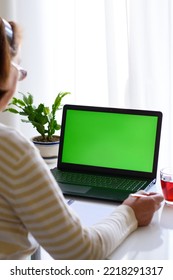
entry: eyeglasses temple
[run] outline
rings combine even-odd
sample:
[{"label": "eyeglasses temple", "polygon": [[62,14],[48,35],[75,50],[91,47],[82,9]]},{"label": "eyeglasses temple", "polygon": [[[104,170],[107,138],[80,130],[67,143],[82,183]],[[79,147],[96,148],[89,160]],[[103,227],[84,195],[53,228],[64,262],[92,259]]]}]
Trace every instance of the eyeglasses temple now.
[{"label": "eyeglasses temple", "polygon": [[6,34],[8,41],[10,45],[12,44],[13,36],[13,31],[11,25],[8,23],[10,22],[8,22],[4,19],[2,17],[2,20],[4,24]]}]

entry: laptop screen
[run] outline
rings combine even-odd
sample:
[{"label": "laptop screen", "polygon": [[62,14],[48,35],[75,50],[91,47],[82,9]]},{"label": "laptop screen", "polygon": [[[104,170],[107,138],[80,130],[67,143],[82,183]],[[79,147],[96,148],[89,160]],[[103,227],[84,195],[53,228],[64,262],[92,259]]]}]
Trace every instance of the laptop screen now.
[{"label": "laptop screen", "polygon": [[160,112],[153,112],[137,110],[116,109],[84,106],[66,105],[64,108],[62,127],[61,144],[62,148],[60,154],[62,164],[68,164],[72,166],[89,167],[108,169],[150,173],[153,173],[154,167],[154,163],[158,155],[158,132],[159,128]]}]

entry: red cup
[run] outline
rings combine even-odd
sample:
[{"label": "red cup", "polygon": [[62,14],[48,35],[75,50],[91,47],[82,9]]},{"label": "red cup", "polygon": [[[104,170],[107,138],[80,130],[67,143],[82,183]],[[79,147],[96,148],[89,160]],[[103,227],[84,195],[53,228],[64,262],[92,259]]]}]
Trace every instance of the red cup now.
[{"label": "red cup", "polygon": [[168,167],[169,168],[164,168],[160,170],[160,178],[161,184],[163,195],[165,199],[165,202],[170,205],[173,205],[173,169]]}]

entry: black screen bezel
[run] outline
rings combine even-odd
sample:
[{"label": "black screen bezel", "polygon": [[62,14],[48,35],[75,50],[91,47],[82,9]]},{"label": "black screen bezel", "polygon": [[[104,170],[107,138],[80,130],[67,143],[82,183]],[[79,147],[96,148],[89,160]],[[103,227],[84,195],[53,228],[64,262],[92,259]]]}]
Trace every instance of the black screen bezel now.
[{"label": "black screen bezel", "polygon": [[[86,106],[82,105],[78,105],[66,104],[63,108],[62,120],[61,129],[60,143],[59,150],[57,166],[59,170],[65,171],[66,170],[77,172],[97,173],[100,174],[100,173],[115,176],[113,175],[118,175],[135,176],[141,178],[141,177],[145,178],[152,179],[156,178],[158,161],[160,141],[161,134],[162,116],[162,112],[158,111],[145,110],[133,109],[127,109],[107,107]],[[102,112],[126,114],[131,114],[151,116],[155,116],[158,118],[156,134],[156,143],[154,153],[154,158],[152,172],[147,172],[135,171],[119,169],[112,168],[108,168],[93,166],[82,165],[62,162],[63,145],[64,139],[65,126],[67,111],[70,110],[77,110]],[[73,148],[73,144],[72,142],[72,146]]]}]

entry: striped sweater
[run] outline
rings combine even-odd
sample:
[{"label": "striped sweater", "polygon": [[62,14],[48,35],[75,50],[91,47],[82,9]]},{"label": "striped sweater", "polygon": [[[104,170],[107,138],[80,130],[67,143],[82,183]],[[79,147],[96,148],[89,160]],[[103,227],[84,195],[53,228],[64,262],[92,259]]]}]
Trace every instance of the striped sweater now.
[{"label": "striped sweater", "polygon": [[104,259],[133,231],[137,228],[137,222],[133,211],[130,207],[123,205],[116,207],[112,214],[107,218],[88,228],[83,226],[78,217],[67,204],[61,192],[48,167],[43,161],[34,145],[21,134],[17,131],[0,124],[0,259],[25,259],[33,253],[39,244],[55,259]]}]

